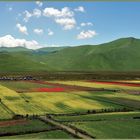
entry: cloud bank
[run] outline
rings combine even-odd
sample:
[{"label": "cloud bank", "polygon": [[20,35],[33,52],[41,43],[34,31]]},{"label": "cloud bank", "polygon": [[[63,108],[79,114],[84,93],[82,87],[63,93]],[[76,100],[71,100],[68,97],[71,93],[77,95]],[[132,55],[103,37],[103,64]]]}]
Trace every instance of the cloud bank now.
[{"label": "cloud bank", "polygon": [[29,41],[24,39],[17,39],[10,35],[5,35],[7,36],[0,37],[0,47],[20,47],[18,46],[23,47],[30,49],[37,49],[43,47],[39,45],[37,41],[33,40]]},{"label": "cloud bank", "polygon": [[97,35],[96,31],[92,30],[87,30],[89,31],[82,31],[77,35],[77,39],[88,39],[93,37]]}]

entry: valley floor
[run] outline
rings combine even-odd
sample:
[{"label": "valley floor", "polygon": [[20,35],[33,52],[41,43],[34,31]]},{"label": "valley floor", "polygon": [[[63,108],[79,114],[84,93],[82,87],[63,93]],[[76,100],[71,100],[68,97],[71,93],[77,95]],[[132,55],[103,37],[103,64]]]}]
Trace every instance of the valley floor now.
[{"label": "valley floor", "polygon": [[[33,80],[29,81],[0,81],[0,138],[6,138],[10,139],[15,138],[64,138],[78,138],[80,133],[88,137],[95,138],[140,138],[140,81],[131,81],[127,80],[121,81],[57,81],[38,81]],[[48,120],[53,120],[51,121],[47,121],[39,120],[41,116],[49,118]],[[74,132],[70,132],[66,129],[61,127],[61,124],[70,129]],[[57,122],[52,124],[52,121]]]}]

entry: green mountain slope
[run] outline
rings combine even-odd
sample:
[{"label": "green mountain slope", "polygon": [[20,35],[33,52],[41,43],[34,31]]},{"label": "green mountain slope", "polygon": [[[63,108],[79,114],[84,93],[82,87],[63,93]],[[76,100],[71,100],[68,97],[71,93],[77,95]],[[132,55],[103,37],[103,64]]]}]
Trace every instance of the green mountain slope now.
[{"label": "green mountain slope", "polygon": [[20,52],[33,51],[30,49],[28,49],[24,47],[10,47],[12,48],[8,47],[0,47],[0,52]]},{"label": "green mountain slope", "polygon": [[70,48],[64,49],[54,54],[50,54],[46,56],[46,61],[48,65],[57,70],[77,70],[82,71],[80,70],[89,71],[132,71],[136,71],[140,70],[140,40],[132,38],[123,38],[125,39],[120,39],[109,43],[93,46],[83,46]]},{"label": "green mountain slope", "polygon": [[34,58],[32,54],[32,53],[23,52],[17,53],[0,52],[0,72],[15,72],[30,71],[39,71],[46,70],[46,68],[44,66],[45,64],[38,61],[34,60]]},{"label": "green mountain slope", "polygon": [[131,38],[122,38],[124,39],[119,39],[111,42],[99,45],[89,45],[74,47],[68,47],[61,49],[53,51],[52,52],[51,48],[49,53],[44,47],[43,52],[44,53],[40,53],[40,50],[33,51],[28,51],[6,52],[0,52],[0,72],[21,71],[54,71],[52,70],[57,71],[57,70],[62,71],[140,71],[140,41],[139,39]]},{"label": "green mountain slope", "polygon": [[43,48],[38,49],[35,51],[40,52],[47,52],[47,53],[59,51],[67,47],[45,47]]}]

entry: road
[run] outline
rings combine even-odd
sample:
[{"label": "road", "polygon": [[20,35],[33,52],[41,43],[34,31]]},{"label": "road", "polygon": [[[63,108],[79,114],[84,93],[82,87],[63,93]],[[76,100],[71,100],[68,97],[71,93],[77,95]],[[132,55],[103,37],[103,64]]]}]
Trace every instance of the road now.
[{"label": "road", "polygon": [[91,139],[95,138],[88,135],[84,134],[79,131],[72,128],[63,124],[51,119],[46,116],[41,116],[39,117],[42,121],[47,122],[48,122],[52,124],[65,130],[73,135],[77,136],[78,138],[85,139]]}]

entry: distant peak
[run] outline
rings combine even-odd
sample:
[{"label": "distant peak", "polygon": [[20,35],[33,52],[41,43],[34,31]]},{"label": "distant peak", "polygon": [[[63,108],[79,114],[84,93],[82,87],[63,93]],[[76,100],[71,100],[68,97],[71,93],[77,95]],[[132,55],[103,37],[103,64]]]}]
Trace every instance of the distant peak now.
[{"label": "distant peak", "polygon": [[132,40],[137,40],[137,38],[133,37],[126,37],[128,38],[123,38],[121,39]]}]

